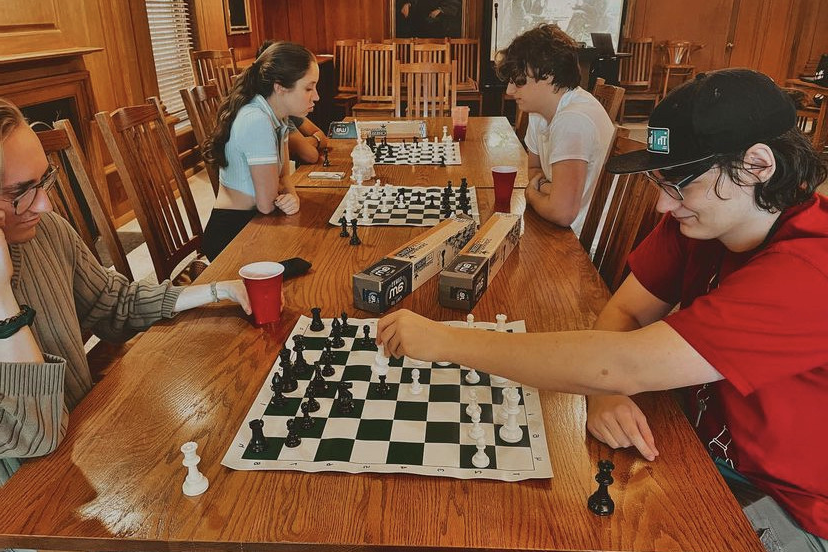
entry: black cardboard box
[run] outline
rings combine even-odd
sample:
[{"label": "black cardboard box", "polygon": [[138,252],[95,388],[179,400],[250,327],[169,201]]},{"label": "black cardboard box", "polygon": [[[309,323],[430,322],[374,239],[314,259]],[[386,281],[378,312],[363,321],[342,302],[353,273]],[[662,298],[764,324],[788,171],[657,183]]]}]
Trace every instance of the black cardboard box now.
[{"label": "black cardboard box", "polygon": [[382,313],[400,301],[449,264],[463,247],[473,237],[475,230],[475,223],[473,219],[464,215],[458,215],[449,218],[430,228],[384,258],[354,276],[353,281],[354,307],[376,313]]},{"label": "black cardboard box", "polygon": [[494,213],[475,236],[440,274],[438,289],[439,302],[443,306],[456,309],[472,310],[519,241],[521,224],[521,215],[506,213]]}]

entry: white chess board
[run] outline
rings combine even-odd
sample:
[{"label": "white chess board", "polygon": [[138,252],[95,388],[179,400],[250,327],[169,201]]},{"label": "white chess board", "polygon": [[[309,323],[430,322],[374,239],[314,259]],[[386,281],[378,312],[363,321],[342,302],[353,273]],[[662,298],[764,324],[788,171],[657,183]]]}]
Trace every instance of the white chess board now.
[{"label": "white chess board", "polygon": [[416,143],[410,142],[387,142],[386,147],[381,147],[379,141],[376,146],[381,149],[381,154],[373,159],[375,164],[405,165],[461,165],[460,142],[444,142],[422,141]]},{"label": "white chess board", "polygon": [[[408,187],[388,185],[380,186],[362,186],[352,185],[331,216],[328,223],[339,226],[341,217],[346,214],[348,202],[352,205],[351,216],[348,220],[356,219],[359,226],[389,225],[394,226],[434,226],[447,217],[441,215],[441,194],[445,188],[439,187]],[[467,192],[469,203],[468,214],[480,226],[480,218],[475,188],[469,185]],[[459,205],[460,188],[454,187],[450,201],[450,210],[452,215],[461,212]],[[367,213],[367,219],[362,213]]]},{"label": "white chess board", "polygon": [[[312,429],[298,429],[302,444],[294,448],[285,447],[286,420],[301,418],[300,406],[309,378],[300,376],[298,390],[287,394],[284,406],[276,407],[269,404],[273,394],[270,387],[273,374],[282,371],[277,362],[268,373],[259,392],[222,461],[222,465],[239,470],[295,470],[307,472],[402,473],[470,479],[490,479],[508,481],[553,477],[538,390],[525,386],[516,386],[520,394],[518,424],[523,435],[517,443],[506,443],[500,437],[498,420],[505,386],[492,381],[489,375],[479,372],[480,381],[473,385],[464,380],[469,370],[457,365],[440,366],[408,359],[391,359],[387,382],[390,389],[386,396],[378,396],[378,379],[370,370],[377,349],[362,342],[363,326],[368,325],[370,337],[375,337],[377,319],[348,319],[349,327],[342,333],[346,346],[333,350],[335,374],[327,379],[329,391],[315,394],[321,409],[312,415],[315,421]],[[286,343],[293,344],[293,335],[304,335],[304,357],[311,365],[319,359],[330,330],[331,319],[322,319],[326,327],[317,333],[309,329],[312,318],[301,316]],[[467,435],[472,423],[465,411],[472,389],[477,395],[489,466],[485,468],[475,468],[470,459],[477,452],[476,441]],[[338,381],[352,381],[354,411],[347,414],[339,413],[334,403]],[[250,448],[251,431],[247,423],[254,419],[262,419],[268,448],[256,454]],[[415,367],[420,370],[421,394],[411,394],[412,371]],[[507,332],[525,332],[524,321],[506,323]],[[475,327],[493,330],[495,323],[475,322]],[[446,322],[451,325],[466,326],[466,322]]]}]

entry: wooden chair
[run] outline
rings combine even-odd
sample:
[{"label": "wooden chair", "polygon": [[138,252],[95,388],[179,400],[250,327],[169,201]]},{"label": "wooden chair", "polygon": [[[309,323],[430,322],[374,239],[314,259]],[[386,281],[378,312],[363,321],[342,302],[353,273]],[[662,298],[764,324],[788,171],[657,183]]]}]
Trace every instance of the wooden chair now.
[{"label": "wooden chair", "polygon": [[[396,64],[394,71],[395,81],[406,80],[408,84],[406,98],[406,117],[423,117],[450,116],[452,107],[456,106],[456,90],[454,86],[454,82],[456,75],[456,68],[454,63],[448,64],[416,63],[412,64]],[[401,103],[399,93],[395,103],[395,116],[399,117],[401,113]]]},{"label": "wooden chair", "polygon": [[[174,269],[189,255],[199,250],[203,232],[194,200],[180,163],[175,145],[168,130],[158,98],[150,98],[147,105],[123,107],[111,113],[98,112],[96,118],[106,145],[121,178],[145,238],[159,282],[172,277]],[[175,199],[180,194],[181,204]]]},{"label": "wooden chair", "polygon": [[435,43],[422,43],[418,41],[412,47],[412,63],[430,63],[443,64],[450,63],[451,59],[451,51],[450,46],[447,42]]},{"label": "wooden chair", "polygon": [[450,38],[449,42],[450,50],[450,59],[456,62],[457,68],[457,78],[456,85],[458,102],[468,102],[477,104],[477,115],[482,114],[482,94],[479,87],[480,79],[480,56],[479,39],[461,38]]},{"label": "wooden chair", "polygon": [[384,39],[382,43],[393,45],[395,49],[395,59],[400,63],[413,63],[412,50],[415,40],[412,38],[393,38],[391,39]]},{"label": "wooden chair", "polygon": [[623,43],[621,51],[627,52],[632,55],[620,59],[619,83],[626,90],[619,111],[619,119],[622,124],[627,119],[634,116],[627,113],[627,105],[631,102],[646,102],[650,107],[643,113],[634,117],[648,119],[650,113],[657,103],[659,98],[658,92],[651,90],[652,82],[653,56],[653,38],[649,38],[629,39]]},{"label": "wooden chair", "polygon": [[[218,108],[221,102],[220,92],[215,84],[211,84],[204,86],[197,86],[180,90],[181,95],[199,148],[203,154],[203,146],[205,142],[212,134],[216,124]],[[218,195],[219,183],[218,167],[204,159],[205,168],[215,195]]]},{"label": "wooden chair", "polygon": [[337,75],[337,84],[336,93],[333,98],[334,104],[344,108],[345,116],[350,116],[352,107],[357,101],[357,85],[359,58],[359,46],[363,41],[356,39],[335,40],[334,47],[334,65]]},{"label": "wooden chair", "polygon": [[396,99],[399,93],[398,88],[398,81],[394,79],[395,53],[394,46],[389,44],[361,44],[359,48],[359,58],[357,86],[358,98],[357,103],[353,105],[352,112],[355,117],[366,115],[381,115],[394,116]]},{"label": "wooden chair", "polygon": [[610,120],[615,121],[618,115],[619,111],[625,92],[624,88],[606,84],[603,78],[598,78],[595,85],[592,93],[606,110]]},{"label": "wooden chair", "polygon": [[233,47],[226,50],[204,50],[200,51],[190,50],[190,56],[195,80],[197,85],[207,85],[214,80],[222,96],[227,96],[234,83],[234,77],[239,74],[234,55]]},{"label": "wooden chair", "polygon": [[[597,233],[598,240],[593,257],[593,263],[612,293],[620,286],[626,273],[626,261],[630,252],[655,226],[660,218],[655,209],[659,191],[642,173],[627,175],[612,175],[603,170],[599,178],[580,237],[583,248],[590,253]],[[645,144],[630,139],[623,134],[626,129],[619,129],[610,155],[616,155],[647,148]]]},{"label": "wooden chair", "polygon": [[[134,279],[126,255],[111,218],[103,208],[102,201],[98,188],[87,168],[88,164],[70,122],[64,119],[54,122],[54,129],[36,132],[50,163],[59,169],[56,186],[50,191],[50,199],[55,210],[73,226],[98,261],[102,261],[96,247],[97,236],[102,240],[116,270],[130,280]],[[85,218],[78,195],[88,207],[91,220]]]},{"label": "wooden chair", "polygon": [[672,40],[664,42],[661,46],[664,52],[665,59],[662,68],[662,77],[661,98],[663,99],[667,94],[670,88],[670,80],[677,78],[682,82],[692,78],[695,74],[695,66],[692,64],[691,55],[693,51],[703,47],[703,45],[695,45],[689,41],[679,40]]}]

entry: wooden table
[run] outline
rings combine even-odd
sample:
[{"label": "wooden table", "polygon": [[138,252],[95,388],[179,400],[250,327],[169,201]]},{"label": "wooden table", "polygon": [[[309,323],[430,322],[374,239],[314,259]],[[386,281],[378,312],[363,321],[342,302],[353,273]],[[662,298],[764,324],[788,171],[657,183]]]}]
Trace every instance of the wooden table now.
[{"label": "wooden table", "polygon": [[[345,310],[352,316],[368,316],[351,306],[351,276],[421,230],[403,227],[361,228],[363,246],[352,247],[326,222],[344,189],[304,190],[301,213],[293,217],[258,216],[201,276],[200,282],[233,277],[244,263],[301,256],[313,262],[311,273],[285,283],[286,303],[282,324],[255,329],[234,305],[220,304],[191,311],[151,328],[71,414],[68,435],[55,453],[26,464],[0,491],[0,547],[76,550],[475,550],[763,550],[737,505],[669,393],[647,394],[640,402],[651,423],[661,456],[651,464],[632,451],[613,451],[586,435],[584,398],[580,396],[543,391],[542,402],[554,478],[511,483],[402,475],[242,471],[225,468],[219,464],[294,323],[313,306],[324,306],[323,317]],[[477,320],[493,320],[497,311],[525,321],[530,332],[589,328],[609,294],[572,232],[548,224],[529,212],[522,240],[474,311]],[[612,516],[600,518],[587,511],[586,500],[595,489],[596,462],[609,457],[616,465],[611,493],[617,508]],[[190,439],[199,442],[200,469],[210,480],[209,490],[191,499],[180,492],[185,473],[179,446]],[[436,279],[430,280],[400,305],[439,319],[464,319],[465,313],[441,308],[436,301]],[[492,213],[492,190],[478,190],[483,220]]]},{"label": "wooden table", "polygon": [[[383,182],[396,185],[445,186],[450,179],[455,187],[460,184],[461,177],[466,177],[470,186],[492,188],[491,166],[510,165],[518,167],[515,188],[525,188],[528,181],[527,172],[527,155],[506,117],[470,117],[465,141],[460,144],[462,165],[442,167],[427,165],[375,165],[375,173]],[[299,187],[350,187],[351,152],[357,141],[350,139],[334,139],[328,141],[330,167],[322,167],[324,156],[316,163],[299,167],[294,174],[295,184]],[[452,126],[450,117],[427,118],[427,132],[430,138],[442,136],[442,127],[447,126],[450,133]],[[346,173],[345,179],[338,181],[308,179],[308,174],[313,171],[342,171]]]}]

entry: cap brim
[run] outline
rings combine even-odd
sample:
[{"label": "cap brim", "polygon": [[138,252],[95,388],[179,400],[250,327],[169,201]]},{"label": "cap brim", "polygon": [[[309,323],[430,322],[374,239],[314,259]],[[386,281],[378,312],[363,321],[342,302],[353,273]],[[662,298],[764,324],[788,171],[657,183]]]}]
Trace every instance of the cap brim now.
[{"label": "cap brim", "polygon": [[606,164],[606,171],[613,174],[626,174],[670,168],[697,162],[709,157],[709,155],[700,156],[696,156],[689,158],[679,158],[674,155],[668,155],[656,153],[652,153],[646,150],[641,150],[609,158]]}]

